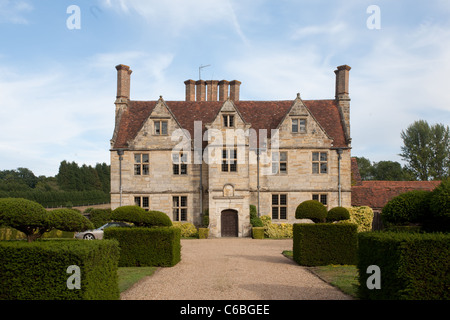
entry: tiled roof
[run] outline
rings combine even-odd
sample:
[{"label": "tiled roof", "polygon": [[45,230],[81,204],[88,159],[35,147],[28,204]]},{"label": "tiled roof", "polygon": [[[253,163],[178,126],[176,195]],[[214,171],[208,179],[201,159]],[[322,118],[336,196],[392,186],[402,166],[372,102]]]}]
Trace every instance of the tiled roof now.
[{"label": "tiled roof", "polygon": [[[276,129],[294,103],[290,100],[283,101],[235,101],[234,103],[242,116],[245,122],[250,124],[255,130],[262,129],[267,129],[269,135],[271,129]],[[202,121],[204,130],[204,125],[213,121],[223,104],[223,101],[164,101],[177,120],[182,127],[190,132],[192,138],[194,131],[194,121]],[[304,100],[303,102],[329,136],[333,139],[333,147],[347,147],[343,127],[342,129],[340,114],[335,100]],[[127,148],[127,142],[135,138],[138,132],[151,113],[158,101],[136,101],[130,100],[127,110],[123,114],[119,126],[115,143],[114,148]]]},{"label": "tiled roof", "polygon": [[414,190],[424,190],[431,191],[440,184],[440,181],[362,181],[360,185],[352,186],[352,193],[351,197],[352,206],[368,206],[374,209],[380,209],[384,207],[387,202],[396,196],[403,193]]}]

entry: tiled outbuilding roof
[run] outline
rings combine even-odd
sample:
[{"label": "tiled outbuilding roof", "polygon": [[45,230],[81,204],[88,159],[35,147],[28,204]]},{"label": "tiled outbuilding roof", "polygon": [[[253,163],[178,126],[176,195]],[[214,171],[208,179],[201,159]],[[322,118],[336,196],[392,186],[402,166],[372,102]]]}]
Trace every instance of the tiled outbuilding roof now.
[{"label": "tiled outbuilding roof", "polygon": [[[284,100],[280,101],[233,101],[233,102],[246,123],[249,123],[254,130],[266,129],[269,134],[271,129],[276,129],[294,103],[292,100]],[[214,120],[224,102],[222,101],[165,101],[167,106],[183,129],[188,130],[194,137],[194,121],[202,121],[203,125],[203,130],[205,130],[205,124],[210,123]],[[127,148],[127,142],[135,138],[140,129],[151,113],[158,102],[159,101],[135,101],[131,100],[122,116],[113,148]],[[342,127],[340,114],[335,100],[303,100],[303,102],[328,135],[332,138],[334,147],[347,147],[344,131]]]},{"label": "tiled outbuilding roof", "polygon": [[394,197],[403,193],[415,190],[422,190],[431,191],[439,185],[441,181],[361,181],[361,180],[356,160],[356,158],[352,158],[352,191],[351,200],[352,206],[368,206],[377,210],[381,209]]}]

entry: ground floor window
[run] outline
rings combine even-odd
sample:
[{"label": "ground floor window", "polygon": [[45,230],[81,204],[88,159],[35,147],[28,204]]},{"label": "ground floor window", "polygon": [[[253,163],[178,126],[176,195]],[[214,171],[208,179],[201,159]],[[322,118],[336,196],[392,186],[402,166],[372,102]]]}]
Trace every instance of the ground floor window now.
[{"label": "ground floor window", "polygon": [[272,219],[287,219],[287,194],[272,194]]},{"label": "ground floor window", "polygon": [[327,194],[313,194],[312,196],[312,200],[315,200],[320,202],[326,206],[327,206],[328,199],[327,198]]},{"label": "ground floor window", "polygon": [[173,221],[187,221],[187,196],[173,196]]},{"label": "ground floor window", "polygon": [[135,205],[136,205],[146,210],[147,211],[149,211],[149,197],[143,196],[136,196],[134,197]]}]

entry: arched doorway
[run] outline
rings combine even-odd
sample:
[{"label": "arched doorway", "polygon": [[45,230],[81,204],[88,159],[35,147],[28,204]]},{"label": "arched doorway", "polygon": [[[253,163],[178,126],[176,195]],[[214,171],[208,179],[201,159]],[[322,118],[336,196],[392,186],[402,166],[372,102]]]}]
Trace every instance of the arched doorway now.
[{"label": "arched doorway", "polygon": [[238,235],[238,214],[236,210],[224,210],[221,214],[221,236],[224,237],[237,237]]}]

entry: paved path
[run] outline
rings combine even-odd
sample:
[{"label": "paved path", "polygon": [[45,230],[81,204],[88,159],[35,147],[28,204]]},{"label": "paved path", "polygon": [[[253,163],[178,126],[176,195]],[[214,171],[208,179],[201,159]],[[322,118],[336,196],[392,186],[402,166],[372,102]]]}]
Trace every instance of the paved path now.
[{"label": "paved path", "polygon": [[121,299],[144,300],[339,300],[351,298],[332,286],[323,281],[304,268],[282,255],[282,250],[292,250],[292,240],[259,240],[248,238],[218,238],[201,240],[191,239],[181,240],[182,250],[182,260],[176,266],[168,268],[160,268],[151,276],[144,279],[129,289],[121,295]]}]

